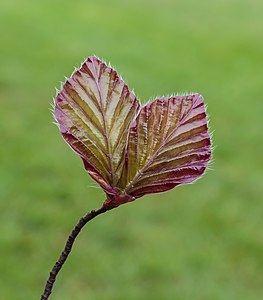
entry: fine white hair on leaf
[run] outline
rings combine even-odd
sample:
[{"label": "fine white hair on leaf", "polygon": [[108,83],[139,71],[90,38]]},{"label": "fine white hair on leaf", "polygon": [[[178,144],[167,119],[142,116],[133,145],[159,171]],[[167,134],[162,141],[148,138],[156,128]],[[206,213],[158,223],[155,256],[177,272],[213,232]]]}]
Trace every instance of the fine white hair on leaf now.
[{"label": "fine white hair on leaf", "polygon": [[144,101],[143,106],[145,106],[153,102],[158,99],[164,98],[169,99],[175,97],[181,96],[185,96],[194,95],[198,93],[188,92],[177,92],[179,93],[175,93],[164,95],[159,95],[151,96],[148,100]]},{"label": "fine white hair on leaf", "polygon": [[49,108],[48,109],[52,112],[54,112],[55,108],[55,102],[53,97],[53,102],[50,102],[49,104]]},{"label": "fine white hair on leaf", "polygon": [[69,79],[65,76],[64,75],[65,81],[63,82],[64,81],[59,81],[60,85],[60,92],[63,88],[63,87],[67,81]]},{"label": "fine white hair on leaf", "polygon": [[87,186],[90,188],[101,190],[101,187],[96,184],[88,184]]},{"label": "fine white hair on leaf", "polygon": [[54,125],[57,127],[58,127],[58,130],[60,128],[59,124],[57,122],[54,121],[50,123]]}]

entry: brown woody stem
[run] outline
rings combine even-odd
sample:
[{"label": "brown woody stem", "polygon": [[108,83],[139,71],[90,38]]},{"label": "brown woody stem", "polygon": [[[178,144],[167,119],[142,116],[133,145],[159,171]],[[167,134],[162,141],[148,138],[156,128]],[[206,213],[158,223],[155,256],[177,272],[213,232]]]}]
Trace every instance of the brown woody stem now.
[{"label": "brown woody stem", "polygon": [[83,227],[91,220],[97,216],[113,208],[104,204],[100,209],[91,211],[81,218],[69,236],[64,249],[61,254],[59,258],[55,264],[52,270],[46,283],[44,291],[40,299],[43,300],[47,300],[52,292],[52,289],[55,282],[57,276],[62,267],[67,259],[67,258],[70,253],[75,240],[78,235]]}]

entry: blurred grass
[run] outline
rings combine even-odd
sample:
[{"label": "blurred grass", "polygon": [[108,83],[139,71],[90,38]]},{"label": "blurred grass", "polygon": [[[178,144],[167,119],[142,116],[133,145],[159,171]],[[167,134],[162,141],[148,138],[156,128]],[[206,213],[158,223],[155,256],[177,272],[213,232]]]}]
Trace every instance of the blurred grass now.
[{"label": "blurred grass", "polygon": [[262,99],[263,57],[263,2],[259,0],[203,1],[186,0],[80,1],[30,1],[2,0],[0,6],[0,101],[1,105],[0,184],[0,299],[38,299],[49,271],[61,250],[67,235],[80,216],[89,210],[100,206],[105,197],[85,173],[80,160],[62,141],[48,109],[55,93],[54,87],[67,76],[88,56],[94,54],[111,62],[124,77],[142,101],[158,95],[184,91],[200,92],[204,95],[214,132],[214,162],[205,177],[192,186],[181,186],[167,193],[146,197],[109,213],[89,224],[81,234],[70,258],[58,279],[52,299],[75,300],[85,299],[96,300],[165,299],[230,300],[262,299],[263,290],[263,225],[262,178],[263,160],[262,121],[263,103]]}]

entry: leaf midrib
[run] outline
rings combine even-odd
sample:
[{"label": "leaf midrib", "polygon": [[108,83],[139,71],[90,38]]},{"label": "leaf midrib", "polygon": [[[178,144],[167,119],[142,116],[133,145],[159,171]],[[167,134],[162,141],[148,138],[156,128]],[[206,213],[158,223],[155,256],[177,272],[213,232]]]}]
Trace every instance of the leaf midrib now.
[{"label": "leaf midrib", "polygon": [[112,161],[112,154],[110,150],[110,146],[108,137],[107,126],[104,112],[102,102],[102,97],[100,85],[99,85],[97,73],[94,64],[94,60],[92,60],[92,64],[95,76],[94,77],[95,82],[98,90],[99,96],[100,106],[100,110],[102,115],[104,131],[105,133],[104,135],[106,143],[106,149],[108,153],[107,157],[109,164],[110,168],[110,172],[112,183],[112,187],[116,186],[115,185],[115,179],[113,166]]}]

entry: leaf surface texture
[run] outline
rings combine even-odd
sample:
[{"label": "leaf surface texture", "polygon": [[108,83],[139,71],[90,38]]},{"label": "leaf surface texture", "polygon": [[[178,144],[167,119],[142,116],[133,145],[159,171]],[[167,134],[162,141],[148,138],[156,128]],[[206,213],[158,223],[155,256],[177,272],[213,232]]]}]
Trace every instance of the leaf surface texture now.
[{"label": "leaf surface texture", "polygon": [[210,138],[208,132],[205,110],[202,96],[198,94],[183,96],[177,96],[169,98],[160,98],[142,108],[130,132],[123,173],[119,183],[124,191],[136,198],[140,197],[148,193],[156,193],[168,190],[180,184],[192,182],[203,174],[211,155]]},{"label": "leaf surface texture", "polygon": [[83,64],[80,69],[73,73],[71,77],[66,82],[56,97],[55,102],[55,117],[60,127],[61,132],[65,140],[72,148],[83,160],[86,169],[89,173],[102,187],[107,193],[115,193],[116,183],[120,178],[127,140],[130,127],[139,109],[140,105],[134,94],[128,88],[122,79],[118,76],[117,72],[95,57],[89,57]]},{"label": "leaf surface texture", "polygon": [[146,194],[166,191],[180,184],[191,183],[203,174],[211,157],[211,143],[209,135],[203,97],[199,94],[193,94],[157,99],[143,107],[135,96],[113,68],[108,66],[96,57],[92,56],[87,59],[78,70],[76,70],[63,86],[55,99],[55,117],[59,125],[62,136],[69,145],[82,159],[87,171],[100,185],[109,197],[120,204],[140,197]]}]

